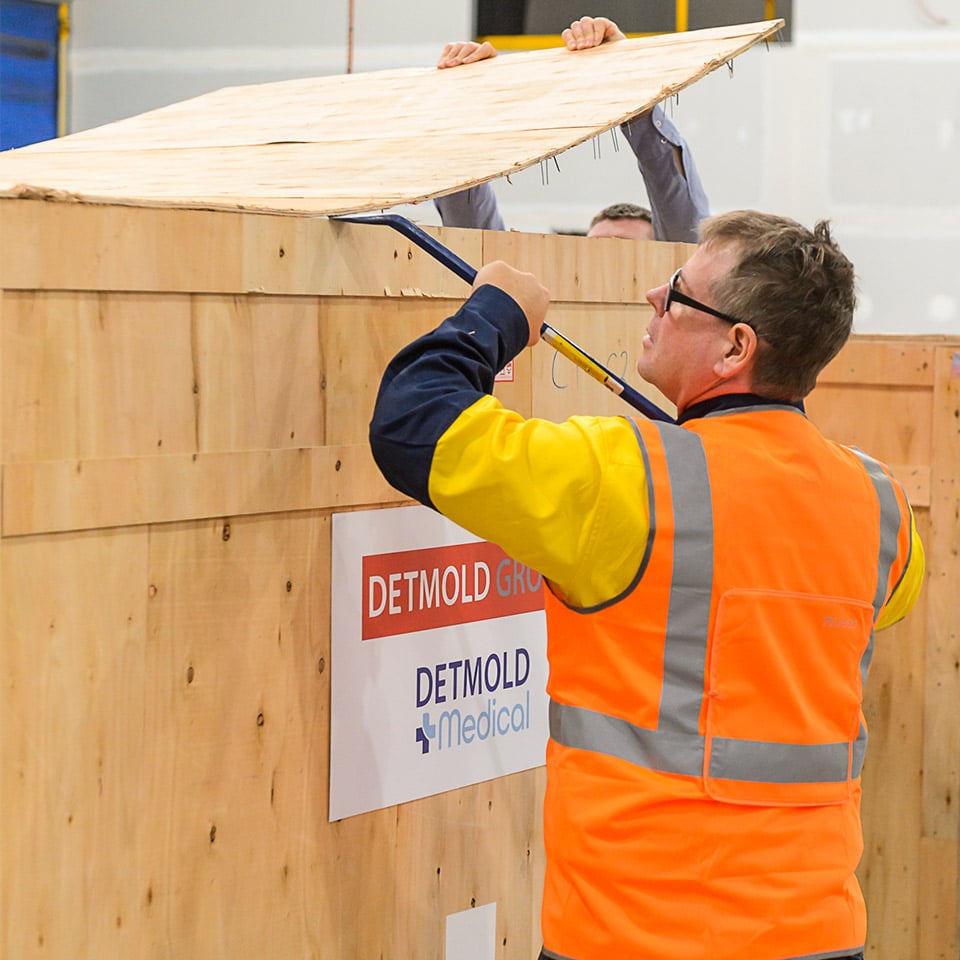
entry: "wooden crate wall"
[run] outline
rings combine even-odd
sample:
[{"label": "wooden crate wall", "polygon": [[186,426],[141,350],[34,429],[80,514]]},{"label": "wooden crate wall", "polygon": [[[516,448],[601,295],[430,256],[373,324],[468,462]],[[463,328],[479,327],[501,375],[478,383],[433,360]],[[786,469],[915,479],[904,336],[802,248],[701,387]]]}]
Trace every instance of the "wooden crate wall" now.
[{"label": "wooden crate wall", "polygon": [[863,778],[864,855],[859,872],[868,906],[868,960],[956,960],[958,955],[958,860],[960,776],[960,584],[960,338],[855,336],[823,373],[808,405],[810,415],[830,437],[858,446],[888,463],[907,489],[925,547],[927,575],[920,601],[910,617],[878,635],[864,705],[871,736]]},{"label": "wooden crate wall", "polygon": [[[366,448],[367,424],[379,376],[395,350],[454,310],[468,287],[390,229],[263,215],[4,200],[0,202],[0,599],[0,732],[0,956],[62,960],[79,956],[189,957],[193,960],[443,958],[446,916],[495,901],[497,960],[529,960],[539,948],[542,769],[328,824],[330,515],[403,502],[381,479]],[[928,547],[930,580],[921,611],[881,637],[868,701],[872,738],[865,784],[866,847],[862,872],[872,911],[870,957],[957,957],[956,672],[956,602],[947,583],[956,569],[956,391],[949,343],[858,340],[843,352],[810,404],[815,420],[904,470]],[[649,311],[642,298],[690,253],[683,245],[603,241],[447,230],[441,239],[474,266],[499,257],[540,275],[554,294],[550,322],[616,371],[632,374]],[[513,382],[497,385],[503,400],[528,416],[630,412],[620,401],[542,345],[516,359]],[[920,351],[909,378],[890,350]]]},{"label": "wooden crate wall", "polygon": [[[402,503],[377,472],[367,448],[367,424],[380,374],[395,350],[454,310],[468,286],[391,230],[315,219],[7,200],[0,203],[0,455],[3,489],[0,553],[2,711],[0,955],[21,957],[134,956],[142,959],[443,957],[445,917],[475,905],[497,903],[497,958],[528,958],[539,948],[542,769],[334,823],[327,823],[331,513]],[[518,358],[514,381],[499,388],[506,401],[532,412],[530,355]],[[474,265],[484,262],[483,234],[446,230],[443,239]],[[561,399],[584,390],[601,406],[620,410],[621,402],[590,380],[552,391]],[[680,248],[667,247],[650,264],[672,270]],[[586,287],[596,301],[607,278],[597,276]],[[561,267],[576,263],[576,247],[567,241]],[[524,255],[544,264],[541,238]]]}]

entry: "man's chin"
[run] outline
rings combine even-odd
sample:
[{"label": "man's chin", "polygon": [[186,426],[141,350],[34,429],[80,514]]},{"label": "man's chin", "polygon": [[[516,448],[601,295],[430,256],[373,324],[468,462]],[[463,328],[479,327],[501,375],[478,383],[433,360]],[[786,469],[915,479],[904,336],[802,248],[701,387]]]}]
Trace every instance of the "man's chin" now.
[{"label": "man's chin", "polygon": [[639,377],[646,383],[660,391],[665,396],[673,402],[661,382],[661,378],[657,376],[656,370],[652,364],[644,363],[644,358],[641,358],[636,367],[636,371]]}]

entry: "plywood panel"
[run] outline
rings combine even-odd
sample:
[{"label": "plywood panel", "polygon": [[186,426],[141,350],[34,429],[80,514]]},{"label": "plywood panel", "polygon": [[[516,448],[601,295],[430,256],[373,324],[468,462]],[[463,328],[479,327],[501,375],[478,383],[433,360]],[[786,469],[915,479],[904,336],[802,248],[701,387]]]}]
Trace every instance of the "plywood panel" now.
[{"label": "plywood panel", "polygon": [[552,237],[547,245],[542,236],[517,232],[491,232],[484,232],[483,263],[501,259],[520,269],[534,274],[548,287],[552,301],[608,302],[646,305],[645,294],[649,289],[666,283],[673,271],[689,257],[695,249],[694,245],[675,243],[644,243],[616,238],[590,238],[590,244],[584,245],[582,238],[562,236]]},{"label": "plywood panel", "polygon": [[169,292],[244,292],[242,273],[244,219],[227,213],[183,211],[173,209],[125,210],[113,206],[0,199],[0,284],[4,289],[126,291],[163,290]]},{"label": "plywood panel", "polygon": [[[922,794],[924,726],[924,639],[927,633],[923,607],[904,621],[876,635],[874,656],[865,693],[864,711],[870,733],[862,784],[862,811],[864,835],[864,855],[858,872],[868,907],[868,956],[875,958],[918,957],[919,924],[922,890],[920,883],[906,880],[922,876],[923,862],[919,840],[922,833]],[[917,515],[923,537],[929,534],[929,515],[925,511]]]},{"label": "plywood panel", "polygon": [[[462,296],[469,286],[392,228],[306,217],[244,216],[236,212],[190,211],[167,208],[129,208],[105,205],[18,200],[0,197],[0,286],[7,290],[40,290],[220,293],[320,294],[370,296],[403,296],[418,291],[430,296]],[[469,263],[481,263],[482,232],[429,226],[421,228],[444,241]]]},{"label": "plywood panel", "polygon": [[[464,297],[469,291],[469,286],[419,247],[388,226],[312,218],[256,217],[246,219],[245,240],[244,289],[255,292],[352,296],[399,297],[421,296]],[[437,238],[469,263],[479,266],[483,235],[480,231],[449,228],[421,227],[424,232]]]},{"label": "plywood panel", "polygon": [[960,567],[960,346],[941,346],[936,351],[935,378],[931,412],[933,429],[937,438],[931,472],[931,532],[928,541],[928,606],[929,628],[926,655],[925,721],[933,734],[926,739],[924,753],[924,825],[927,836],[958,839],[958,800],[960,792],[960,618],[957,614],[956,594]]},{"label": "plywood panel", "polygon": [[116,532],[5,542],[1,554],[3,639],[0,656],[3,762],[0,766],[0,836],[3,852],[3,901],[0,905],[0,955],[10,958],[142,955],[140,934],[131,932],[131,919],[147,907],[150,883],[165,884],[166,877],[143,862],[144,848],[169,836],[163,802],[176,787],[172,761],[174,744],[163,735],[173,682],[166,667],[168,650],[151,640],[147,625],[147,530],[140,528]]},{"label": "plywood panel", "polygon": [[886,387],[876,384],[827,384],[818,384],[806,401],[807,411],[826,435],[842,443],[856,445],[888,464],[929,464],[934,444],[932,423],[929,414],[930,386]]},{"label": "plywood panel", "polygon": [[920,842],[920,852],[922,868],[919,878],[919,936],[916,956],[936,960],[954,960],[958,957],[957,894],[958,870],[956,841],[923,837]]},{"label": "plywood panel", "polygon": [[884,337],[880,336],[859,337],[855,334],[841,352],[821,373],[817,384],[852,384],[860,387],[873,385],[890,388],[903,386],[929,388],[937,346],[937,338]]},{"label": "plywood panel", "polygon": [[497,375],[504,378],[494,384],[494,396],[509,409],[513,410],[526,417],[533,416],[533,394],[540,384],[536,379],[533,363],[535,352],[528,350],[522,353],[509,365]]},{"label": "plywood panel", "polygon": [[930,508],[930,466],[920,465],[887,464],[889,468],[902,486],[912,507]]},{"label": "plywood panel", "polygon": [[[394,918],[394,949],[406,949],[405,955],[444,960],[444,926],[447,915],[489,903],[497,903],[496,960],[530,960],[540,947],[539,917],[531,924],[533,906],[540,907],[540,877],[536,875],[535,847],[540,844],[539,831],[541,801],[535,773],[531,771],[403,805],[397,812],[397,842],[396,875],[410,878],[411,882],[398,888]],[[461,826],[456,832],[437,830],[437,824],[456,823]],[[529,905],[530,912],[505,908],[504,895],[515,906]],[[496,851],[493,856],[477,856],[479,850]]]},{"label": "plywood panel", "polygon": [[[302,950],[302,930],[313,926],[313,906],[304,896],[306,874],[317,868],[308,853],[321,822],[315,804],[323,792],[323,770],[313,762],[327,736],[329,586],[325,576],[329,553],[329,519],[316,514],[306,516],[238,519],[169,525],[150,531],[148,634],[164,653],[164,679],[171,690],[163,702],[164,736],[171,752],[171,778],[164,791],[145,798],[147,816],[163,826],[144,853],[144,866],[156,870],[163,888],[155,889],[151,909],[163,917],[168,932],[167,957],[292,956]],[[148,703],[156,692],[149,682],[141,691]]]},{"label": "plywood panel", "polygon": [[226,298],[197,296],[192,303],[192,340],[197,416],[197,446],[200,452],[279,449],[317,445],[324,441],[323,360],[320,348],[318,299],[311,297],[250,296]]},{"label": "plywood panel", "polygon": [[3,423],[3,461],[74,459],[190,452],[197,448],[190,335],[190,298],[175,294],[161,299],[141,294],[53,293],[4,293],[2,338],[5,367],[2,385]]},{"label": "plywood panel", "polygon": [[[0,155],[0,189],[19,195],[62,193],[125,202],[333,213],[376,209],[432,197],[524,168],[627,120],[713,71],[783,26],[775,21],[627,40],[575,53],[562,48],[521,53],[441,72],[431,67],[305,79],[225,89],[100,128]],[[462,135],[464,107],[469,104],[471,137]]]},{"label": "plywood panel", "polygon": [[322,348],[325,359],[324,386],[326,405],[327,443],[367,443],[369,422],[381,376],[388,363],[401,348],[416,337],[432,329],[460,307],[460,301],[427,300],[417,297],[398,299],[373,298],[361,299],[342,297],[323,299],[321,307],[321,330]]},{"label": "plywood panel", "polygon": [[[399,940],[397,930],[402,922],[401,912],[416,897],[432,898],[432,889],[412,885],[410,875],[398,871],[398,807],[329,824],[317,833],[311,852],[316,858],[317,870],[313,871],[303,892],[315,913],[317,921],[306,930],[305,941],[319,958],[332,948],[350,960],[391,956]],[[434,940],[408,934],[403,946],[424,944],[425,955],[431,960],[437,948]],[[416,948],[409,955],[416,956]]]},{"label": "plywood panel", "polygon": [[820,375],[816,388],[806,401],[808,412],[825,434],[842,443],[854,443],[885,462],[906,467],[929,467],[933,453],[933,428],[930,413],[931,395],[938,338],[862,337],[854,335],[840,353]]},{"label": "plywood panel", "polygon": [[206,454],[10,464],[2,467],[3,491],[2,535],[8,537],[39,533],[94,529],[230,515],[244,515],[360,505],[396,503],[403,498],[386,483],[373,461],[368,444]]},{"label": "plywood panel", "polygon": [[[22,539],[4,546],[3,710],[4,729],[18,731],[14,744],[6,740],[2,776],[4,874],[3,926],[0,952],[4,957],[135,956],[140,958],[302,956],[303,930],[311,929],[323,956],[348,930],[319,930],[306,890],[319,884],[327,897],[343,886],[342,874],[318,875],[313,852],[324,824],[325,768],[312,760],[323,756],[327,731],[329,522],[324,517],[302,517],[137,528],[117,533]],[[371,880],[365,875],[349,893],[351,925]],[[29,593],[31,604],[14,602]]]}]

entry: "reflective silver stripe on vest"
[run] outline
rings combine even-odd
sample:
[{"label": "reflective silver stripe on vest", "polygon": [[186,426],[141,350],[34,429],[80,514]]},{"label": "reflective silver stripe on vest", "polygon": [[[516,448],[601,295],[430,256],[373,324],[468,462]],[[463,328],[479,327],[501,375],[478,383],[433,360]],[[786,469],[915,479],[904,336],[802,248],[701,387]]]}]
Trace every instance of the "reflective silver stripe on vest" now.
[{"label": "reflective silver stripe on vest", "polygon": [[[875,623],[886,600],[886,592],[890,574],[897,555],[898,534],[902,518],[893,484],[878,462],[854,446],[853,451],[862,462],[874,486],[880,506],[880,536],[877,585],[873,602]],[[862,723],[854,748],[853,766],[854,776],[858,776],[862,768],[865,756],[867,737],[866,727]],[[860,668],[862,686],[865,687],[874,649],[874,633],[872,629],[868,644],[861,659]]]},{"label": "reflective silver stripe on vest", "polygon": [[549,706],[550,737],[561,745],[610,755],[647,769],[690,776],[698,776],[703,772],[704,738],[698,734],[684,734],[670,733],[638,727],[622,719],[580,707],[560,704],[550,699]]},{"label": "reflective silver stripe on vest", "polygon": [[[873,604],[875,622],[886,600],[886,591],[891,571],[897,555],[898,536],[902,518],[893,484],[878,462],[856,448],[851,448],[863,464],[874,486],[880,506],[880,537],[877,584]],[[862,676],[865,683],[873,648],[873,635],[862,665]]]},{"label": "reflective silver stripe on vest", "polygon": [[[700,436],[672,425],[657,423],[664,448],[673,501],[674,535],[674,563],[664,649],[664,678],[657,729],[640,728],[622,719],[579,707],[549,702],[550,738],[564,746],[606,754],[651,770],[694,777],[702,775],[705,741],[697,731],[703,695],[713,573],[713,521],[709,493],[709,475]],[[850,775],[859,778],[865,755],[867,733],[863,724],[852,746],[847,741],[827,744],[788,744],[740,739],[712,738],[709,776],[720,779],[780,784],[809,783],[841,783]],[[879,464],[857,451],[874,485],[880,505],[880,543],[877,586],[873,604],[876,618],[886,599],[886,587],[896,555],[901,516],[893,486]],[[873,648],[873,633],[861,660],[861,674],[865,683]]]},{"label": "reflective silver stripe on vest", "polygon": [[697,734],[703,691],[713,574],[713,521],[708,470],[702,442],[697,434],[658,423],[665,454],[673,502],[674,534],[673,574],[667,621],[664,654],[664,674],[658,728],[663,733]]},{"label": "reflective silver stripe on vest", "polygon": [[[580,707],[560,704],[551,700],[549,706],[550,737],[563,746],[606,754],[651,770],[694,777],[702,775],[705,743],[703,735],[673,733],[637,727],[625,720]],[[740,781],[782,784],[846,782],[850,745],[846,741],[829,744],[791,744],[713,737],[709,772],[712,777]],[[863,753],[854,749],[854,777],[859,776]]]},{"label": "reflective silver stripe on vest", "polygon": [[828,744],[789,744],[739,739],[714,738],[711,747],[710,774],[714,777],[741,781],[786,784],[821,782],[843,782],[847,779],[851,745],[846,741]]}]

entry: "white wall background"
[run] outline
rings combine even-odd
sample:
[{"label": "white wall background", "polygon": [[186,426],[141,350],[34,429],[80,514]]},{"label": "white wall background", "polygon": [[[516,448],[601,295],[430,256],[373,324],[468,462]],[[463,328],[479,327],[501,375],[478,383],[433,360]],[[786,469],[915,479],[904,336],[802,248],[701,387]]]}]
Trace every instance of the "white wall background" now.
[{"label": "white wall background", "polygon": [[[671,112],[694,151],[714,212],[751,206],[788,215],[809,224],[827,217],[858,271],[861,299],[855,328],[862,333],[960,334],[960,0],[794,0],[793,44],[754,48],[736,60],[732,77],[720,69],[683,92]],[[167,0],[158,4],[121,0],[72,0],[67,125],[71,133],[230,85],[345,72],[351,50],[354,71],[432,64],[446,40],[470,38],[473,0],[354,0],[353,32],[349,32],[349,0]],[[494,185],[509,227],[540,232],[582,227],[597,209],[618,199],[645,202],[644,188],[626,144],[617,152],[608,133],[594,147],[588,143],[562,155],[545,185],[539,166]],[[430,204],[402,210],[424,223],[439,222]],[[463,136],[469,136],[469,109],[464,109]],[[583,13],[603,14],[585,4]]]}]

